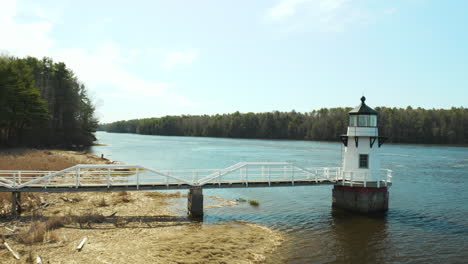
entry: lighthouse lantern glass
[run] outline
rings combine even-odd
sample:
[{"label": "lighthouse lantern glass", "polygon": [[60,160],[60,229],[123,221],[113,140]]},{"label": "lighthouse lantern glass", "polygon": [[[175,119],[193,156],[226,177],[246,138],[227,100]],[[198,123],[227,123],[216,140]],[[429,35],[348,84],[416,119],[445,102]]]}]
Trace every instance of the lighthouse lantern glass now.
[{"label": "lighthouse lantern glass", "polygon": [[357,126],[357,116],[355,115],[350,115],[349,124],[349,126]]},{"label": "lighthouse lantern glass", "polygon": [[377,116],[375,115],[350,115],[349,122],[349,126],[368,127],[376,127],[377,125]]},{"label": "lighthouse lantern glass", "polygon": [[370,126],[372,127],[376,127],[377,125],[377,116],[375,115],[371,115],[370,118]]}]

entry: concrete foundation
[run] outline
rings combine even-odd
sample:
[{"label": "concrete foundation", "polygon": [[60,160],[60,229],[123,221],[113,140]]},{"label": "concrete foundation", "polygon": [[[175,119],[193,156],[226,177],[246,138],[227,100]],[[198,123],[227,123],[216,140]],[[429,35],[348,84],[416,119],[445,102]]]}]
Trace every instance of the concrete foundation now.
[{"label": "concrete foundation", "polygon": [[189,189],[188,198],[188,212],[189,216],[196,218],[204,217],[203,216],[203,196],[202,189],[200,188],[191,188],[193,189]]},{"label": "concrete foundation", "polygon": [[334,185],[333,192],[333,201],[332,206],[334,207],[356,212],[367,213],[380,212],[384,212],[388,210],[389,193],[387,187],[355,187],[338,185]]},{"label": "concrete foundation", "polygon": [[17,216],[21,214],[21,192],[12,192],[12,212],[11,212],[13,216]]}]

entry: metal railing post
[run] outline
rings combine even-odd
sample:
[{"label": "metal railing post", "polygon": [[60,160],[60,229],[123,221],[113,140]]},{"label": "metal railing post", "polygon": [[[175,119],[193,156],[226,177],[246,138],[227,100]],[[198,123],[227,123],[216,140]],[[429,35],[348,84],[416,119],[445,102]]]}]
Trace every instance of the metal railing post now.
[{"label": "metal railing post", "polygon": [[388,187],[388,171],[387,174],[385,178],[385,187]]},{"label": "metal railing post", "polygon": [[139,168],[136,168],[136,176],[137,190],[139,190]]},{"label": "metal railing post", "polygon": [[[46,183],[45,188],[47,188],[47,185],[50,184],[50,181],[51,177],[49,177],[47,181],[47,184]],[[49,172],[48,175],[53,174]]]},{"label": "metal railing post", "polygon": [[18,178],[20,186],[22,182],[21,175],[21,171],[18,172]]},{"label": "metal railing post", "polygon": [[270,171],[270,167],[268,167],[268,181],[270,187],[271,185],[271,178]]},{"label": "metal railing post", "polygon": [[245,179],[246,187],[248,187],[248,166],[246,166],[245,171]]},{"label": "metal railing post", "polygon": [[318,171],[316,168],[315,173],[315,182],[318,183]]},{"label": "metal railing post", "polygon": [[367,176],[367,172],[365,173],[364,174],[364,187],[366,187]]},{"label": "metal railing post", "polygon": [[379,171],[378,175],[377,188],[380,188],[380,184],[381,176]]},{"label": "metal railing post", "polygon": [[78,188],[80,184],[80,168],[77,168],[76,177],[76,188]]},{"label": "metal railing post", "polygon": [[294,167],[291,166],[292,173],[291,174],[292,186],[294,186]]},{"label": "metal railing post", "polygon": [[351,172],[351,176],[350,178],[351,182],[350,180],[350,186],[353,187],[354,173],[355,172]]},{"label": "metal railing post", "polygon": [[107,175],[107,188],[111,187],[110,186],[110,168],[108,168]]}]

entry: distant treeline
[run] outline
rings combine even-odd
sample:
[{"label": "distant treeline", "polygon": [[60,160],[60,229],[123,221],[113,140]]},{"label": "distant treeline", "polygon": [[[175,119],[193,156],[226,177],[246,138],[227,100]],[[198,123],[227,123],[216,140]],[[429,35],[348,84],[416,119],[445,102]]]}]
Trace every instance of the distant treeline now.
[{"label": "distant treeline", "polygon": [[4,56],[0,56],[0,146],[53,146],[60,147],[83,146],[91,145],[95,138],[93,133],[97,127],[97,121],[94,115],[94,107],[88,96],[84,85],[80,83],[71,70],[63,63],[55,63],[49,58],[38,59],[33,57],[19,58]]},{"label": "distant treeline", "polygon": [[[219,137],[242,138],[277,139],[315,140],[332,141],[338,140],[339,136],[346,133],[348,122],[348,113],[352,108],[334,108],[328,109],[324,108],[307,113],[289,112],[247,113],[236,112],[231,114],[192,116],[167,116],[159,118],[150,118],[121,121],[100,125],[99,129],[109,132],[128,133],[154,135]],[[420,108],[414,109],[408,106],[406,109],[396,108],[378,107],[374,110],[379,111],[378,123],[380,135],[389,137],[389,142],[401,143],[448,144],[468,144],[468,109],[463,108],[441,109],[434,109],[428,110]]]}]

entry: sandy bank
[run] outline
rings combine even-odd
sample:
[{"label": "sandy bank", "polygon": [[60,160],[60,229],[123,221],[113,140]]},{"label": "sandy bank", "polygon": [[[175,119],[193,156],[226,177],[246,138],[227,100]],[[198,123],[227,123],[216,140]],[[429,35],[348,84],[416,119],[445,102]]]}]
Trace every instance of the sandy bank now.
[{"label": "sandy bank", "polygon": [[[191,221],[170,211],[167,207],[174,199],[185,199],[182,194],[174,193],[122,192],[104,193],[37,194],[35,197],[22,199],[34,205],[18,219],[13,220],[5,218],[0,219],[0,231],[8,243],[22,256],[18,262],[4,246],[0,250],[0,263],[27,263],[29,254],[35,259],[39,254],[45,263],[106,263],[263,263],[266,256],[274,251],[282,242],[283,236],[279,233],[260,226],[244,222],[234,222],[209,225]],[[0,169],[23,169],[38,170],[59,170],[80,163],[105,163],[109,162],[92,155],[65,151],[22,151],[16,155],[1,153],[0,158]],[[41,237],[39,242],[31,243],[26,242],[40,226],[31,222],[46,223],[52,227]],[[88,237],[88,241],[80,252],[75,249],[84,237]],[[223,201],[230,205],[236,205],[231,201]],[[4,200],[9,197],[2,196]]]}]

